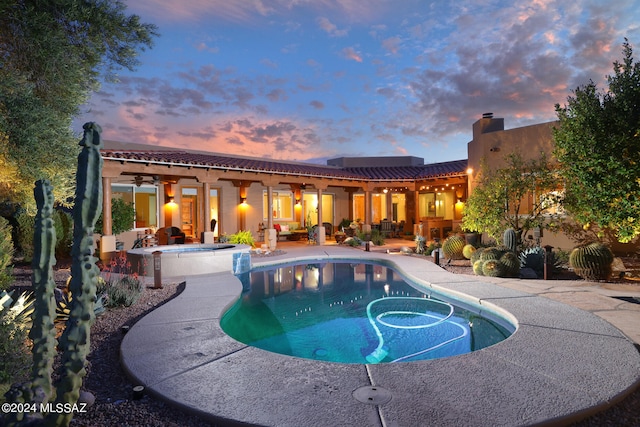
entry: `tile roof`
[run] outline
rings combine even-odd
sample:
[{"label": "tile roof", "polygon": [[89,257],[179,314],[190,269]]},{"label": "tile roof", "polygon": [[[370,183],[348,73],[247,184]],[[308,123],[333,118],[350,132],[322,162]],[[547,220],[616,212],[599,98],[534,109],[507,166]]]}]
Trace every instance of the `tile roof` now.
[{"label": "tile roof", "polygon": [[379,180],[416,180],[457,175],[466,174],[467,164],[467,159],[461,160],[429,164],[417,166],[371,167],[353,167],[345,169],[368,179]]},{"label": "tile roof", "polygon": [[102,155],[103,159],[143,163],[149,163],[228,170],[316,177],[323,177],[352,180],[387,180],[414,180],[464,174],[467,167],[467,160],[462,160],[430,164],[420,166],[368,167],[342,167],[304,163],[268,160],[244,157],[235,157],[212,153],[200,153],[178,150],[122,150],[102,149]]}]

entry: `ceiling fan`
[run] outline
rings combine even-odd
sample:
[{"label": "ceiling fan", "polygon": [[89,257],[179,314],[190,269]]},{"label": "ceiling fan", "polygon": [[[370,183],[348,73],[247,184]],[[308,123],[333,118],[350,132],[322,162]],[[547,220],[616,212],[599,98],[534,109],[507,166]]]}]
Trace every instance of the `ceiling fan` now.
[{"label": "ceiling fan", "polygon": [[132,182],[138,187],[145,183],[156,185],[156,186],[160,184],[160,176],[157,175],[149,176],[136,175],[133,179]]}]

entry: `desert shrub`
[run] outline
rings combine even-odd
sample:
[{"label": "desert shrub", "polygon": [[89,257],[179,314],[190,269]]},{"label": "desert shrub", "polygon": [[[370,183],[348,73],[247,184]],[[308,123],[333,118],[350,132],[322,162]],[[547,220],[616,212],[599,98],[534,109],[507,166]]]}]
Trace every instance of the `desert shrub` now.
[{"label": "desert shrub", "polygon": [[8,288],[9,285],[13,282],[12,269],[13,256],[14,252],[12,237],[11,233],[12,229],[10,225],[6,219],[0,217],[0,291]]},{"label": "desert shrub", "polygon": [[28,377],[31,367],[26,328],[20,327],[18,323],[14,321],[12,314],[7,310],[0,310],[0,394],[4,395],[11,384],[25,381]]},{"label": "desert shrub", "polygon": [[350,237],[346,239],[344,243],[349,245],[353,247],[360,246],[364,243],[363,242],[358,236],[353,236],[355,237]]},{"label": "desert shrub", "polygon": [[371,231],[371,235],[370,240],[374,245],[378,246],[382,246],[385,242],[384,237],[380,231],[380,230],[375,229]]},{"label": "desert shrub", "polygon": [[[529,268],[533,270],[539,278],[544,276],[544,267],[545,249],[538,246],[536,247],[531,247],[524,250],[519,254],[521,268]],[[551,251],[549,263],[551,267],[551,273],[557,273],[561,268],[561,261],[557,259],[556,254]]]},{"label": "desert shrub", "polygon": [[128,307],[134,304],[140,297],[143,289],[141,281],[135,275],[124,275],[117,278],[111,282],[106,291],[108,307],[116,307],[123,306]]}]

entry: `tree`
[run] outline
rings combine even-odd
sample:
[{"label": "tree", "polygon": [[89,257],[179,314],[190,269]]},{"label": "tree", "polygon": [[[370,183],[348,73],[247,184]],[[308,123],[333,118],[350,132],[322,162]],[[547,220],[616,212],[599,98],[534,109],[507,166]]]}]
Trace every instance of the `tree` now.
[{"label": "tree", "polygon": [[501,241],[504,230],[510,227],[517,231],[520,243],[530,230],[537,227],[546,228],[552,227],[554,214],[550,213],[549,209],[558,203],[561,197],[558,191],[558,179],[553,167],[549,163],[544,153],[537,159],[525,161],[517,152],[505,156],[505,168],[490,169],[484,162],[481,166],[476,187],[468,198],[463,211],[462,226],[466,230],[486,233],[497,241]]},{"label": "tree", "polygon": [[623,45],[623,62],[613,62],[614,75],[607,77],[609,89],[602,93],[593,82],[577,88],[564,106],[554,106],[560,123],[553,131],[556,147],[554,153],[560,164],[560,173],[565,182],[566,194],[563,206],[573,219],[588,228],[594,224],[599,229],[601,236],[610,230],[620,242],[629,242],[640,234],[640,63],[634,63],[632,48],[627,39]]},{"label": "tree", "polygon": [[91,92],[99,88],[100,78],[115,80],[118,70],[124,68],[132,70],[138,65],[137,54],[151,45],[157,29],[153,25],[141,23],[138,16],[125,14],[126,7],[120,0],[44,0],[33,2],[22,0],[0,0],[0,166],[0,202],[33,207],[33,183],[39,179],[49,179],[54,186],[57,202],[68,203],[73,193],[73,174],[75,159],[78,153],[77,137],[71,130],[72,119]]}]

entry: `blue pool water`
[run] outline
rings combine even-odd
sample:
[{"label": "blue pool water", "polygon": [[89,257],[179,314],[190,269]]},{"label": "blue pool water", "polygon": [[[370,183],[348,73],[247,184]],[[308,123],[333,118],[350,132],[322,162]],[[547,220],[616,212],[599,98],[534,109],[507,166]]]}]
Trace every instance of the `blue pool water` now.
[{"label": "blue pool water", "polygon": [[405,362],[446,357],[462,354],[490,346],[507,338],[514,331],[507,322],[497,317],[489,318],[480,315],[471,308],[410,285],[392,268],[372,263],[335,261],[327,263],[303,263],[253,270],[243,278],[245,290],[239,300],[223,316],[220,324],[226,333],[238,341],[269,351],[298,357],[344,363],[376,363]]}]

